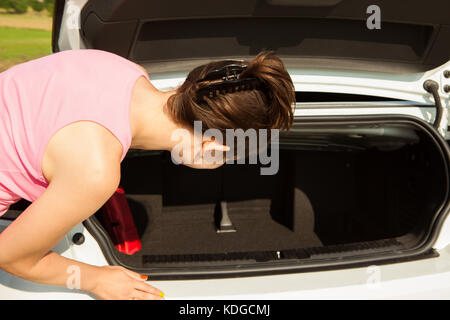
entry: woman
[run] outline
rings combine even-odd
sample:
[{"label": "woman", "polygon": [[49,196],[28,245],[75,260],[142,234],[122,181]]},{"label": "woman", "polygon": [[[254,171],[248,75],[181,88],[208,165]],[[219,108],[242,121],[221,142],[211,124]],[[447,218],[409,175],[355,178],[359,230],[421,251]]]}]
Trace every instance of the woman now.
[{"label": "woman", "polygon": [[[164,293],[145,282],[146,277],[121,267],[111,266],[99,267],[77,262],[50,251],[68,231],[97,211],[113,194],[120,182],[120,164],[129,148],[149,150],[172,150],[178,142],[171,138],[175,129],[186,129],[194,140],[193,121],[202,121],[203,129],[272,128],[289,129],[293,120],[292,104],[296,101],[292,82],[281,60],[270,52],[261,53],[250,62],[232,61],[219,61],[200,66],[191,71],[183,85],[174,91],[161,92],[152,85],[145,70],[130,61],[109,52],[88,49],[60,52],[18,65],[0,74],[0,215],[4,214],[10,205],[22,198],[29,200],[31,204],[0,236],[0,268],[23,279],[50,285],[65,286],[69,275],[66,270],[80,269],[80,288],[102,299],[162,299]],[[184,154],[182,163],[197,168],[216,168],[224,162],[193,164],[193,159],[214,152],[224,153],[229,148],[212,137],[201,140],[198,151]]]}]

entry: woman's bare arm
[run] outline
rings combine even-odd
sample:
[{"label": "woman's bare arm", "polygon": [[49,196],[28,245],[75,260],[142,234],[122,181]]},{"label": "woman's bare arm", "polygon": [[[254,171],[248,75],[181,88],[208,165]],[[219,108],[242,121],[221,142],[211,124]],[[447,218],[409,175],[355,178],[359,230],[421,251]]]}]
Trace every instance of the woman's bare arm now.
[{"label": "woman's bare arm", "polygon": [[[42,196],[30,205],[0,236],[0,266],[6,271],[28,280],[53,285],[64,286],[69,275],[67,271],[70,265],[75,265],[81,268],[81,274],[87,275],[82,283],[82,288],[88,290],[94,285],[87,280],[93,279],[89,274],[95,272],[96,268],[76,262],[53,253],[49,252],[71,228],[93,214],[112,194],[114,186],[114,172],[109,176],[103,176],[99,173],[87,177],[88,168],[81,173],[73,167],[73,171],[69,171],[63,176],[56,176]],[[75,172],[79,174],[77,178]]]},{"label": "woman's bare arm", "polygon": [[[55,165],[50,183],[46,191],[23,212],[9,227],[0,234],[0,267],[9,273],[34,282],[59,286],[66,286],[71,265],[79,268],[81,289],[92,292],[101,298],[153,298],[160,295],[160,291],[145,283],[138,274],[121,268],[106,268],[93,266],[68,259],[50,251],[73,227],[93,214],[106,202],[116,189],[120,180],[120,164],[111,153],[111,149],[107,150],[101,142],[103,138],[96,135],[100,128],[92,128],[95,132],[89,133],[89,129],[84,128],[84,132],[80,132],[78,136],[68,135],[64,140],[64,132],[53,141],[53,145],[58,145],[58,140],[65,143],[52,151],[52,161]],[[140,292],[133,292],[132,287]]]}]

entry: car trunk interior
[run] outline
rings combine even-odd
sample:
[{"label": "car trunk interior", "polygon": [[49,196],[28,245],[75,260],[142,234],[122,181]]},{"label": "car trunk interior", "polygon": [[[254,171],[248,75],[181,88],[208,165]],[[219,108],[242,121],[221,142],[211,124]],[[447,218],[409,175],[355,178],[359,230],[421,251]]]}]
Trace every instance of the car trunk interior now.
[{"label": "car trunk interior", "polygon": [[[447,181],[446,164],[438,145],[422,128],[411,123],[385,123],[311,125],[297,123],[289,133],[281,135],[279,149],[279,171],[273,175],[261,175],[259,164],[228,164],[213,170],[200,170],[174,164],[168,152],[131,150],[122,163],[122,184],[143,248],[132,256],[113,249],[114,255],[120,263],[133,268],[178,265],[216,265],[289,259],[310,260],[315,258],[375,253],[412,248],[423,239],[447,194]],[[218,232],[224,206],[234,227],[234,232]],[[96,221],[105,223],[100,209],[95,216]]]}]

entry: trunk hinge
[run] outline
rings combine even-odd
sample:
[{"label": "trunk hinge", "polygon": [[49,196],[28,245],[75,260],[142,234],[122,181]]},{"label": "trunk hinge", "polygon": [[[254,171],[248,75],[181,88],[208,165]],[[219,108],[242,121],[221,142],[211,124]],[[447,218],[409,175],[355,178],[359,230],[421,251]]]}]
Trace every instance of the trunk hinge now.
[{"label": "trunk hinge", "polygon": [[443,113],[443,109],[441,101],[439,94],[439,85],[436,81],[432,80],[426,80],[423,84],[424,89],[428,92],[432,94],[435,102],[436,110],[436,116],[433,125],[436,129],[439,129],[441,125]]},{"label": "trunk hinge", "polygon": [[440,87],[444,93],[450,93],[450,84],[445,82],[450,82],[450,81],[445,81],[450,78],[450,70],[445,70],[442,75],[441,82],[441,86],[437,81],[433,80],[427,80],[423,83],[423,87],[428,93],[432,94],[435,103],[436,109],[436,114],[435,119],[433,125],[436,129],[442,135],[447,139],[450,138],[449,127],[449,114],[448,109],[443,107],[439,91]]}]

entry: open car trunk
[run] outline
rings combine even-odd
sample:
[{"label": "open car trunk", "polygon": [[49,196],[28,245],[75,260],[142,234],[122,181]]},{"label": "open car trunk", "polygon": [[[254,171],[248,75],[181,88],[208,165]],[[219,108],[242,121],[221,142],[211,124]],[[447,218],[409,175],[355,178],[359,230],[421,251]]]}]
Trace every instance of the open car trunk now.
[{"label": "open car trunk", "polygon": [[[161,278],[232,276],[329,268],[337,266],[378,263],[433,256],[432,245],[438,234],[448,208],[448,147],[436,129],[415,117],[388,115],[384,116],[303,117],[297,121],[291,132],[280,137],[279,169],[276,175],[262,176],[257,164],[229,164],[215,170],[197,170],[173,164],[168,152],[130,150],[122,163],[122,185],[143,247],[130,256],[115,249],[117,242],[107,230],[117,227],[114,221],[104,220],[102,209],[83,223],[98,242],[108,262],[150,274],[152,279]],[[296,89],[300,91],[298,102],[304,102],[308,90],[324,95],[345,93],[368,94],[423,103],[419,112],[428,116],[422,108],[430,103],[422,82],[418,85],[422,73],[447,63],[450,56],[448,13],[450,2],[445,0],[413,1],[406,6],[399,1],[381,0],[290,1],[286,0],[215,1],[211,6],[211,1],[101,0],[72,1],[56,0],[52,43],[54,51],[87,48],[106,50],[138,63],[150,72],[152,80],[165,82],[162,89],[169,89],[192,68],[212,60],[253,58],[261,50],[274,50],[294,77]],[[374,4],[381,10],[381,27],[374,29],[368,25]],[[235,232],[216,232],[226,212]],[[439,79],[425,72],[424,78]],[[399,92],[389,92],[393,86]]]},{"label": "open car trunk", "polygon": [[[122,186],[126,192],[128,201],[142,244],[141,250],[133,255],[124,254],[114,249],[114,242],[106,231],[101,210],[84,224],[101,245],[106,257],[111,263],[120,264],[136,270],[151,272],[153,277],[170,278],[184,276],[192,277],[295,270],[307,267],[329,267],[340,264],[423,256],[429,249],[447,197],[448,189],[447,156],[443,142],[426,123],[412,118],[390,116],[390,118],[371,120],[361,116],[357,122],[340,117],[333,120],[298,119],[291,132],[281,135],[279,150],[279,171],[274,175],[260,175],[260,164],[228,164],[214,170],[199,170],[173,164],[168,152],[130,151],[122,164]],[[225,209],[236,232],[217,232]]]}]

